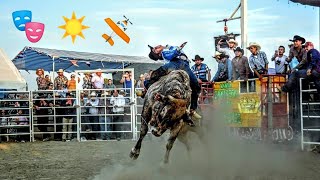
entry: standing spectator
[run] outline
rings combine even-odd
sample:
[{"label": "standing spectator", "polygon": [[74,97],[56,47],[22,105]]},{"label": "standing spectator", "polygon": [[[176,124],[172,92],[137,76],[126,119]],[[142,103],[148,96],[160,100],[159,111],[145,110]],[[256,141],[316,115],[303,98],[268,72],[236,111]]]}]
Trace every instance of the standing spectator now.
[{"label": "standing spectator", "polygon": [[223,42],[222,43],[222,39],[218,42],[217,47],[217,51],[218,51],[225,54],[225,55],[230,56],[228,57],[232,60],[235,56],[234,50],[238,45],[237,41],[233,40],[235,39],[231,39],[228,41],[226,41],[228,45],[228,48],[220,48],[220,47]]},{"label": "standing spectator", "polygon": [[55,89],[58,89],[58,86],[60,86],[60,88],[65,89],[67,88],[67,84],[68,80],[66,76],[64,76],[63,71],[64,73],[63,69],[60,69],[57,71],[58,75],[55,79],[54,82]]},{"label": "standing spectator", "polygon": [[[96,97],[97,95],[95,91],[93,91],[88,98],[87,103],[86,101],[86,106],[89,106],[89,115],[90,113],[89,120],[91,124],[88,126],[92,128],[89,129],[93,131],[98,131],[99,129],[97,124],[93,124],[93,123],[97,123],[99,122],[98,109],[96,106],[98,106],[99,102],[99,99]],[[91,139],[95,139],[97,138],[97,134],[92,134],[92,135]]]},{"label": "standing spectator", "polygon": [[55,94],[54,92],[55,100],[56,101],[53,101],[55,107],[57,107],[58,108],[54,108],[54,112],[53,113],[59,116],[54,116],[54,122],[60,125],[56,125],[56,133],[54,135],[54,139],[57,140],[61,141],[62,139],[62,133],[63,125],[61,125],[63,117],[61,116],[64,115],[64,109],[59,107],[63,106],[62,105],[62,98],[66,97],[60,93],[56,92]]},{"label": "standing spectator", "polygon": [[101,133],[100,138],[103,140],[110,140],[111,138],[110,133],[105,132],[108,131],[112,131],[111,124],[111,118],[110,113],[111,115],[110,104],[110,98],[105,97],[108,95],[110,95],[106,92],[101,95],[102,97],[102,99],[100,99],[99,104],[100,107],[98,108],[99,118],[100,129]]},{"label": "standing spectator", "polygon": [[47,82],[47,83],[49,87],[50,82],[51,84],[52,82],[49,75],[45,75],[45,78]]},{"label": "standing spectator", "polygon": [[42,69],[38,69],[37,68],[36,73],[38,76],[36,79],[37,84],[38,88],[38,90],[45,90],[47,89],[47,85],[48,85],[47,81],[44,76],[44,70]]},{"label": "standing spectator", "polygon": [[86,76],[84,77],[83,78],[83,86],[82,84],[83,89],[92,89],[92,80],[91,82],[92,78],[91,73],[87,72],[83,74]]},{"label": "standing spectator", "polygon": [[[0,121],[0,134],[5,134],[6,132],[6,127],[4,127],[8,125],[8,115],[6,110],[1,110]],[[2,141],[3,136],[0,136],[0,144]]]},{"label": "standing spectator", "polygon": [[52,82],[48,84],[48,86],[47,90],[53,90],[54,89],[53,85],[54,86]]},{"label": "standing spectator", "polygon": [[37,122],[38,128],[40,132],[44,133],[43,136],[43,141],[48,141],[50,136],[51,135],[47,134],[48,130],[48,122],[49,117],[48,116],[48,111],[49,103],[44,99],[43,94],[40,94],[39,98],[40,99],[36,101],[34,105],[35,105],[35,109],[36,109],[35,113],[38,117],[37,118]]},{"label": "standing spectator", "polygon": [[191,67],[192,72],[196,75],[194,76],[196,76],[199,83],[206,82],[208,82],[208,79],[212,79],[211,78],[210,70],[206,64],[202,63],[204,59],[198,55],[197,55],[194,57],[196,58],[191,60],[195,62],[195,63],[196,64]]},{"label": "standing spectator", "polygon": [[[20,125],[24,127],[20,127],[17,129],[17,133],[27,133],[31,132],[28,130],[30,130],[28,124],[29,126],[29,118],[22,113],[24,112],[20,109],[17,114],[18,118],[16,120],[17,125]],[[29,141],[28,135],[18,135],[16,141],[25,142],[25,141]]]},{"label": "standing spectator", "polygon": [[261,47],[258,43],[254,42],[251,42],[247,48],[248,49],[249,49],[252,54],[250,55],[249,60],[249,66],[252,70],[253,75],[251,75],[255,78],[259,78],[261,80],[263,76],[261,75],[269,73],[268,72],[268,63],[269,63],[266,55],[265,52],[261,51]]},{"label": "standing spectator", "polygon": [[[67,88],[69,92],[77,90],[76,89],[76,85],[77,83],[75,79],[77,77],[73,74],[71,74],[70,78],[72,79],[68,80],[67,84]],[[79,83],[79,78],[78,81]]]},{"label": "standing spectator", "polygon": [[293,42],[293,46],[291,47],[289,52],[289,56],[287,60],[289,63],[295,58],[297,59],[299,63],[296,67],[292,67],[291,72],[297,71],[298,70],[307,69],[307,53],[303,47],[301,46],[305,43],[305,39],[303,37],[296,35],[295,35],[292,40],[288,40]]},{"label": "standing spectator", "polygon": [[139,80],[137,81],[136,88],[145,88],[144,84],[145,78],[143,74],[142,73],[139,77]]},{"label": "standing spectator", "polygon": [[223,54],[218,55],[220,56],[214,56],[221,59],[216,61],[219,61],[218,68],[218,69],[214,77],[212,78],[211,83],[225,81],[231,81],[232,79],[232,61],[227,58],[229,57]]},{"label": "standing spectator", "polygon": [[271,59],[273,61],[275,61],[275,66],[276,74],[286,74],[287,70],[288,62],[286,61],[288,56],[284,55],[285,51],[285,47],[283,46],[279,46],[278,51],[275,51],[275,53]]},{"label": "standing spectator", "polygon": [[113,83],[112,79],[108,79],[108,83],[103,87],[106,89],[115,89],[116,87]]},{"label": "standing spectator", "polygon": [[97,73],[96,71],[96,75],[92,77],[91,81],[94,89],[103,89],[104,83],[104,77],[103,79],[101,69],[98,69]]},{"label": "standing spectator", "polygon": [[[113,94],[110,100],[110,104],[114,106],[113,107],[112,111],[114,115],[113,116],[113,131],[122,131],[122,125],[119,123],[123,123],[123,118],[125,102],[125,99],[123,95],[119,94],[118,90],[114,90]],[[118,140],[121,138],[121,134],[123,133],[116,133],[116,137]]]},{"label": "standing spectator", "polygon": [[126,93],[130,93],[130,91],[132,87],[132,79],[130,74],[129,71],[125,71],[125,72],[122,77],[120,81],[121,84],[123,84],[123,88],[125,88]]},{"label": "standing spectator", "polygon": [[65,141],[70,141],[72,136],[72,126],[74,125],[70,124],[74,122],[74,118],[76,115],[76,110],[75,108],[76,104],[74,99],[72,99],[72,95],[71,93],[67,93],[66,96],[67,99],[66,99],[61,102],[61,106],[66,108],[63,108],[64,114],[65,115],[62,120],[63,124],[62,133],[63,131],[62,140],[62,141],[67,142]]},{"label": "standing spectator", "polygon": [[247,56],[243,56],[244,50],[239,47],[238,46],[235,50],[235,58],[233,58],[232,62],[233,78],[231,79],[236,80],[248,80],[250,72]]}]

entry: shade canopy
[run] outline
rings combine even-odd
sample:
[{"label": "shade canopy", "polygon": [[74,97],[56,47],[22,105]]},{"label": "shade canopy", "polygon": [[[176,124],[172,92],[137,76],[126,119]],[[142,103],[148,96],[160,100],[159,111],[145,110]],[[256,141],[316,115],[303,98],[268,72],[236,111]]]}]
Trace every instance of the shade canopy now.
[{"label": "shade canopy", "polygon": [[2,49],[0,49],[0,70],[1,74],[0,79],[0,92],[1,90],[10,89],[15,89],[21,91],[25,91],[26,89],[26,82],[18,70],[15,66]]},{"label": "shade canopy", "polygon": [[139,63],[162,64],[162,62],[154,61],[146,57],[140,56],[134,56],[116,55],[96,53],[81,52],[71,51],[52,49],[32,47],[25,47],[12,61],[19,70],[36,70],[40,68],[46,71],[56,71],[61,68],[67,72],[72,72],[76,70],[80,70],[105,69],[119,69],[128,67],[130,64]]}]

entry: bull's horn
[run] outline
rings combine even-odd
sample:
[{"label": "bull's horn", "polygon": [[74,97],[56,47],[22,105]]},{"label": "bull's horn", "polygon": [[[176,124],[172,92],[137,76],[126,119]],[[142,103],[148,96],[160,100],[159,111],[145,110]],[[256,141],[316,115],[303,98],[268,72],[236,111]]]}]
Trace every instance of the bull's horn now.
[{"label": "bull's horn", "polygon": [[168,95],[168,97],[169,101],[173,101],[173,102],[177,99],[173,97],[174,96]]},{"label": "bull's horn", "polygon": [[168,97],[169,101],[174,103],[180,106],[183,106],[187,104],[187,100],[174,98],[174,97],[170,95],[166,96]]}]

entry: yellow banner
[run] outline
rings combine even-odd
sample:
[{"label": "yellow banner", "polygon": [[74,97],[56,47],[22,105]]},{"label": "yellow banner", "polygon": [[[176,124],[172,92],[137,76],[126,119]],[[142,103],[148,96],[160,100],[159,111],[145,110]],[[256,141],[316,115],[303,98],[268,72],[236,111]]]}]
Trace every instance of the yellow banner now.
[{"label": "yellow banner", "polygon": [[258,79],[245,82],[236,81],[230,82],[216,82],[214,85],[214,102],[221,102],[220,99],[227,103],[231,109],[231,112],[226,114],[226,118],[231,127],[261,127],[261,96],[260,98],[261,92],[261,83]]}]

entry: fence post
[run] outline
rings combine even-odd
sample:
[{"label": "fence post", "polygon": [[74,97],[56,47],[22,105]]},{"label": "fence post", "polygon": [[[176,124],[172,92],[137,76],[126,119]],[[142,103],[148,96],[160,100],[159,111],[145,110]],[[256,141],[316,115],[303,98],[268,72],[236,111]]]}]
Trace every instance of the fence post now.
[{"label": "fence post", "polygon": [[270,76],[268,76],[268,83],[267,87],[268,95],[267,93],[268,107],[267,105],[268,109],[267,113],[268,123],[268,140],[272,141],[272,137],[273,123],[273,106],[272,89],[272,77]]}]

